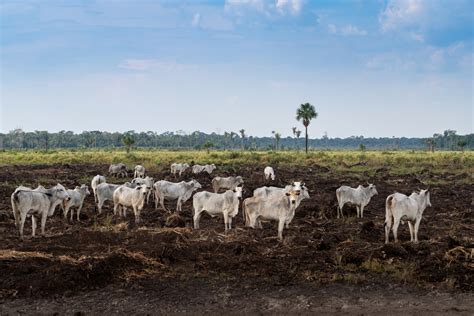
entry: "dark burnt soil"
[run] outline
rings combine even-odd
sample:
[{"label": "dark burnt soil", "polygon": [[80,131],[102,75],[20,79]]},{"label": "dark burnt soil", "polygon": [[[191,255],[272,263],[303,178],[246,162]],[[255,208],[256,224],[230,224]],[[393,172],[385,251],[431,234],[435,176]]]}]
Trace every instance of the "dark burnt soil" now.
[{"label": "dark burnt soil", "polygon": [[[407,224],[399,227],[400,244],[384,245],[384,202],[386,196],[396,191],[408,194],[422,185],[418,175],[403,177],[389,175],[389,169],[376,172],[374,178],[368,179],[362,174],[349,173],[345,176],[317,166],[300,168],[292,167],[276,168],[277,179],[272,185],[282,186],[293,180],[303,180],[310,191],[311,198],[302,202],[289,229],[284,231],[284,242],[277,241],[276,223],[266,223],[261,231],[243,227],[241,213],[234,221],[236,228],[224,235],[223,219],[202,216],[200,230],[192,230],[191,199],[183,205],[183,213],[171,215],[160,209],[155,210],[151,203],[142,212],[143,223],[136,227],[130,213],[125,219],[112,216],[112,203],[106,202],[105,212],[97,216],[92,195],[86,198],[80,222],[65,221],[59,209],[46,223],[46,237],[31,238],[31,221],[27,220],[25,227],[25,242],[19,242],[11,213],[10,196],[17,185],[35,186],[39,184],[50,186],[59,182],[70,188],[90,180],[94,174],[106,174],[108,166],[99,164],[72,165],[0,166],[0,312],[35,311],[34,307],[46,303],[57,308],[36,311],[51,312],[94,311],[99,312],[122,311],[204,312],[226,307],[235,312],[310,311],[338,312],[346,305],[371,313],[391,310],[377,309],[377,300],[392,296],[394,288],[406,304],[414,294],[428,299],[412,306],[435,306],[442,301],[431,293],[444,293],[447,302],[442,310],[433,307],[432,311],[471,311],[474,288],[474,214],[472,210],[473,185],[466,185],[465,179],[453,179],[449,185],[438,185],[430,187],[432,207],[425,211],[419,234],[420,244],[410,244]],[[335,189],[344,184],[354,186],[367,180],[376,184],[378,192],[364,212],[364,219],[355,218],[355,207],[345,206],[345,219],[336,219]],[[253,189],[263,185],[263,166],[227,166],[216,170],[215,175],[239,174],[245,177],[246,196],[251,196]],[[172,179],[166,167],[150,173],[156,179]],[[210,176],[203,175],[196,177],[205,190],[210,190]],[[121,303],[136,296],[137,309]],[[74,305],[76,298],[90,303],[81,307]],[[194,299],[184,306],[181,297],[187,300],[194,295]],[[398,305],[395,301],[385,301],[387,307]],[[122,179],[110,178],[109,182],[120,183]],[[175,203],[167,203],[167,207],[175,210]]]}]

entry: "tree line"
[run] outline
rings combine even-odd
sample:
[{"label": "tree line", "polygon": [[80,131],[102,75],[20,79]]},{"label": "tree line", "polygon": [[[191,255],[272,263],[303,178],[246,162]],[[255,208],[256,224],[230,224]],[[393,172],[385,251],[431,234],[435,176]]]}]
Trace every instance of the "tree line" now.
[{"label": "tree line", "polygon": [[[152,131],[144,132],[128,131],[123,133],[100,131],[85,131],[81,133],[75,133],[71,131],[63,131],[52,133],[45,131],[38,131],[28,132],[21,129],[16,129],[4,134],[0,133],[0,149],[14,149],[18,150],[33,149],[41,150],[58,149],[105,148],[155,148],[175,150],[203,149],[234,150],[305,150],[305,139],[297,129],[293,127],[293,137],[282,137],[280,132],[272,131],[268,137],[259,137],[247,135],[244,129],[237,132],[229,131],[222,134],[212,133],[208,134],[198,131],[187,133],[182,131],[158,133]],[[386,137],[379,138],[359,136],[353,136],[345,138],[331,138],[325,135],[321,138],[308,139],[308,149],[334,149],[391,150],[413,149],[422,150],[474,150],[474,134],[462,135],[457,135],[455,131],[448,130],[428,138]]]},{"label": "tree line", "polygon": [[231,131],[220,134],[213,133],[207,134],[200,131],[189,133],[182,131],[159,133],[153,131],[143,132],[128,131],[124,133],[100,131],[87,131],[77,134],[71,131],[61,131],[57,133],[51,133],[44,131],[25,132],[21,129],[16,129],[4,134],[0,133],[0,150],[9,149],[39,149],[48,150],[52,148],[56,149],[95,148],[116,148],[125,147],[128,153],[133,147],[144,148],[157,148],[175,150],[186,149],[205,150],[209,152],[212,148],[222,150],[228,149],[255,150],[299,150],[304,147],[306,152],[310,149],[346,149],[375,150],[426,149],[432,151],[436,149],[449,150],[456,150],[473,149],[474,143],[474,134],[464,135],[457,135],[455,130],[446,130],[441,134],[435,134],[431,137],[425,138],[401,138],[389,137],[379,138],[359,136],[353,136],[346,138],[329,138],[326,132],[322,138],[309,139],[308,128],[311,121],[319,116],[315,108],[311,103],[302,103],[297,109],[295,119],[302,123],[305,129],[304,139],[300,139],[301,132],[296,126],[291,129],[293,136],[282,138],[280,132],[272,130],[270,137],[255,137],[246,134],[245,129],[241,129],[237,132]]}]

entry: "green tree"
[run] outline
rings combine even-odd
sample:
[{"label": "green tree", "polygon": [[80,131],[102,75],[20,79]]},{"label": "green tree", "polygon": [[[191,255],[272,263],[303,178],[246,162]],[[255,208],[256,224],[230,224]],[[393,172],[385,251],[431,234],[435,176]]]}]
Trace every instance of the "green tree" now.
[{"label": "green tree", "polygon": [[305,143],[306,153],[308,153],[308,127],[312,119],[313,119],[317,118],[318,114],[316,111],[314,106],[309,103],[305,103],[300,105],[300,106],[297,110],[297,115],[296,117],[297,121],[302,121],[303,124],[305,128]]},{"label": "green tree", "polygon": [[281,134],[279,133],[275,133],[274,136],[275,134],[276,147],[276,151],[278,151],[279,147],[279,143],[281,138]]},{"label": "green tree", "polygon": [[457,144],[461,149],[462,152],[464,152],[464,149],[467,144],[467,141],[464,139],[460,139],[457,143]]},{"label": "green tree", "polygon": [[134,137],[130,134],[125,134],[122,139],[123,144],[126,146],[126,152],[129,153],[132,147],[135,142],[135,141]]},{"label": "green tree", "polygon": [[245,132],[244,128],[243,130],[242,128],[239,132],[241,136],[241,149],[244,150],[245,133]]},{"label": "green tree", "polygon": [[214,145],[214,144],[208,140],[208,141],[205,142],[202,146],[205,150],[206,148],[206,150],[208,154],[210,153],[210,149],[215,146]]}]

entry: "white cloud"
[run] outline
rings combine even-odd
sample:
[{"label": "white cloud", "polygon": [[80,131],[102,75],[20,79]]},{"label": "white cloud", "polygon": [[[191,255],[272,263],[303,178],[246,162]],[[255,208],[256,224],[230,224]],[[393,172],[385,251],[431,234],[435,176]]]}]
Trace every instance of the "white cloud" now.
[{"label": "white cloud", "polygon": [[422,43],[424,42],[424,36],[422,34],[414,32],[410,32],[409,35],[409,36],[411,39],[419,42]]},{"label": "white cloud", "polygon": [[404,26],[416,23],[419,16],[423,11],[424,7],[424,2],[421,0],[390,0],[384,10],[379,14],[379,20],[382,30],[385,31],[395,30],[401,26]]},{"label": "white cloud", "polygon": [[181,64],[174,62],[164,62],[159,60],[153,59],[124,59],[118,66],[119,68],[138,71],[146,71],[159,70],[169,72],[178,71],[182,71],[188,69],[195,68],[195,66]]},{"label": "white cloud", "polygon": [[328,32],[331,34],[337,34],[345,36],[366,36],[368,33],[364,30],[350,24],[347,25],[343,27],[338,28],[336,25],[332,24],[328,24],[327,26],[328,28]]},{"label": "white cloud", "polygon": [[275,5],[277,9],[279,12],[284,14],[288,11],[295,15],[300,13],[300,12],[302,8],[302,0],[276,0],[276,4]]},{"label": "white cloud", "polygon": [[199,27],[200,25],[201,16],[200,13],[195,13],[192,20],[192,26],[195,27]]},{"label": "white cloud", "polygon": [[349,36],[363,36],[367,35],[367,31],[357,28],[357,27],[350,24],[348,25],[343,27],[340,32],[342,35]]}]

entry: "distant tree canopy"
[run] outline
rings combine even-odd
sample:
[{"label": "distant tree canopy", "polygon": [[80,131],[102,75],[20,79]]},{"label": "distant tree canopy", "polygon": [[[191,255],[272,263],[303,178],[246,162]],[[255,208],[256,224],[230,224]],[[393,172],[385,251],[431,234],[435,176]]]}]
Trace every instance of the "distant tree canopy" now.
[{"label": "distant tree canopy", "polygon": [[[202,149],[207,142],[212,143],[212,148],[219,150],[228,149],[267,150],[276,146],[276,133],[268,137],[257,137],[237,132],[229,131],[222,135],[214,133],[208,134],[198,131],[191,133],[179,132],[167,132],[160,134],[152,131],[142,132],[129,131],[122,133],[115,132],[87,131],[77,134],[70,131],[62,131],[55,133],[43,131],[26,132],[21,129],[16,129],[4,134],[0,133],[0,149],[36,149],[43,150],[65,148],[125,148],[129,147],[140,148],[155,148],[179,150],[183,149]],[[396,138],[392,137],[374,138],[366,138],[362,136],[353,136],[346,138],[330,138],[326,135],[318,139],[309,139],[308,144],[311,149],[360,149],[362,144],[368,150],[416,149],[435,150],[474,150],[474,134],[458,135],[452,130],[447,130],[442,133],[436,134],[427,138]],[[297,137],[282,137],[278,134],[278,146],[280,150],[292,150],[305,147],[305,139]],[[133,140],[133,144],[128,143],[129,138]],[[294,133],[290,129],[288,133]],[[127,139],[125,144],[123,138]]]}]

